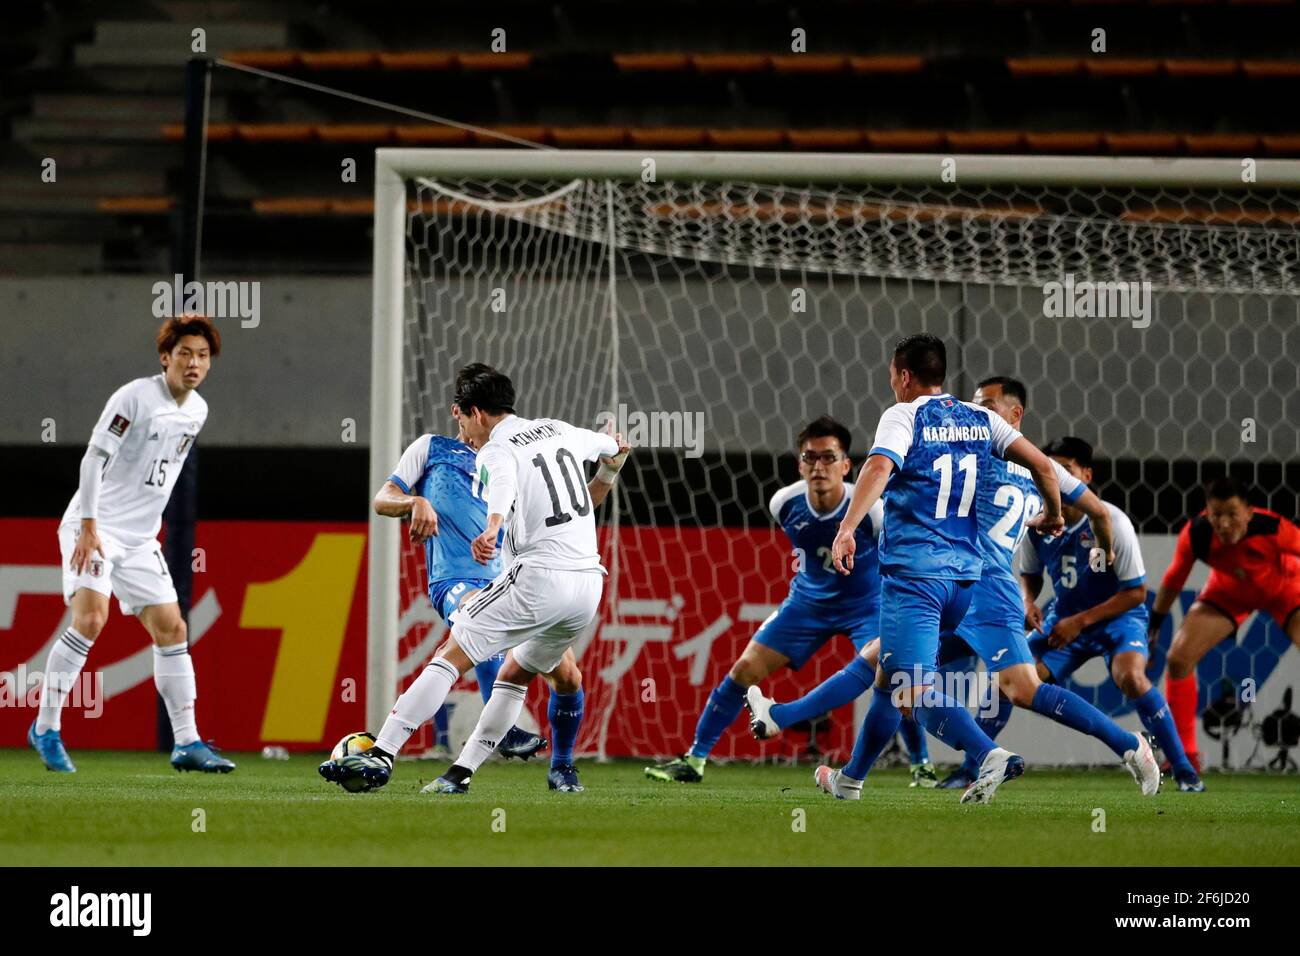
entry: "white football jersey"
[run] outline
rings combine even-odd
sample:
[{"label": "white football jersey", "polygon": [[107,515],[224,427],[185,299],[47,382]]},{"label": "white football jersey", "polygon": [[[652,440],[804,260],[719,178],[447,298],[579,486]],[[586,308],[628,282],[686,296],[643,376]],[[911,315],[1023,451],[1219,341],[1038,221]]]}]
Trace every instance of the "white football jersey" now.
[{"label": "white football jersey", "polygon": [[[89,444],[110,454],[104,469],[98,503],[97,528],[107,531],[127,549],[142,546],[157,538],[163,512],[187,456],[207,417],[207,402],[195,391],[191,391],[182,406],[173,399],[162,373],[131,381],[112,394],[93,430]],[[80,490],[73,496],[63,517],[63,522],[80,522]]]},{"label": "white football jersey", "polygon": [[618,453],[615,438],[554,419],[527,420],[511,414],[495,426],[476,460],[475,495],[486,500],[489,514],[506,514],[505,556],[507,563],[525,559],[534,566],[564,570],[589,570],[604,573],[597,550],[594,514],[584,462]]}]

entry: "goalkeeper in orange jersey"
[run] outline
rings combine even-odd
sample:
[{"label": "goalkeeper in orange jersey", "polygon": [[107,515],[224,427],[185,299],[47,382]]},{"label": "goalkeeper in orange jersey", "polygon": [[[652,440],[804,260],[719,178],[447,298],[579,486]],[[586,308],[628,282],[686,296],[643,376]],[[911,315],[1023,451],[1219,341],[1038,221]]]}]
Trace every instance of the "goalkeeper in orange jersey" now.
[{"label": "goalkeeper in orange jersey", "polygon": [[1228,476],[1215,479],[1205,487],[1206,509],[1181,528],[1173,558],[1153,603],[1148,636],[1153,642],[1197,559],[1205,562],[1211,569],[1206,584],[1178,627],[1168,657],[1166,697],[1187,756],[1199,772],[1196,726],[1198,695],[1196,665],[1212,647],[1234,634],[1251,611],[1267,612],[1295,644],[1300,647],[1300,528],[1274,512],[1250,506],[1244,484]]}]

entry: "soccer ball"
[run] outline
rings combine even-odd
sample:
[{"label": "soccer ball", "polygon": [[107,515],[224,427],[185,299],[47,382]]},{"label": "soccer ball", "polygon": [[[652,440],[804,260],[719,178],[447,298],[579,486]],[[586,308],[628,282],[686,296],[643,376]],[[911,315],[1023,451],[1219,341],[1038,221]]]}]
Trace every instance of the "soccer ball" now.
[{"label": "soccer ball", "polygon": [[346,735],[337,743],[331,752],[330,759],[336,761],[348,756],[358,755],[372,748],[376,742],[376,738],[368,732],[354,732]]}]

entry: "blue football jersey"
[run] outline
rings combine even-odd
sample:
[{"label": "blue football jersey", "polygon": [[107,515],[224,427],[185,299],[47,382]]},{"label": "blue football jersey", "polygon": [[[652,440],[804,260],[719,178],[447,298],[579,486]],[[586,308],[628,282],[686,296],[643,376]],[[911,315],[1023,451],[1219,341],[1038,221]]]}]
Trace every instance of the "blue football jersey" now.
[{"label": "blue football jersey", "polygon": [[487,517],[486,501],[474,494],[475,454],[470,447],[454,439],[433,435],[423,435],[407,448],[390,479],[407,493],[427,498],[438,517],[438,534],[425,540],[427,579],[431,590],[437,581],[495,577],[503,570],[500,554],[486,565],[477,563],[472,556],[471,542],[485,530]]},{"label": "blue football jersey", "polygon": [[944,395],[924,395],[912,402],[895,404],[882,415],[870,455],[885,455],[896,467],[885,489],[885,524],[879,543],[879,559],[882,573],[908,577],[965,581],[978,579],[982,570],[976,494],[983,474],[1020,434],[991,410]]},{"label": "blue football jersey", "polygon": [[790,596],[823,603],[833,603],[839,609],[865,613],[872,612],[878,606],[880,586],[876,539],[880,533],[884,511],[881,503],[877,502],[855,532],[856,548],[852,573],[843,576],[832,565],[832,547],[841,520],[848,507],[854,484],[845,482],[845,496],[833,511],[823,514],[814,510],[808,498],[806,482],[801,480],[779,490],[771,499],[769,509],[801,558],[798,569],[790,585]]},{"label": "blue football jersey", "polygon": [[[1047,537],[1037,532],[1030,532],[1020,553],[1021,573],[1036,575],[1046,572],[1052,582],[1057,618],[1073,615],[1102,603],[1119,592],[1145,583],[1145,573],[1137,535],[1129,518],[1111,503],[1105,503],[1111,518],[1115,558],[1113,564],[1101,571],[1094,570],[1090,560],[1096,541],[1087,518],[1082,518],[1056,538]],[[1147,608],[1142,604],[1121,616],[1147,617]],[[1110,622],[1103,622],[1096,627],[1103,627]]]},{"label": "blue football jersey", "polygon": [[[1026,522],[1042,511],[1042,502],[1030,471],[1022,465],[993,457],[982,473],[977,491],[977,511],[979,527],[979,546],[984,575],[995,573],[1014,578],[1014,561],[1016,552],[1027,530]],[[1087,491],[1085,484],[1053,461],[1063,503],[1072,504]]]}]

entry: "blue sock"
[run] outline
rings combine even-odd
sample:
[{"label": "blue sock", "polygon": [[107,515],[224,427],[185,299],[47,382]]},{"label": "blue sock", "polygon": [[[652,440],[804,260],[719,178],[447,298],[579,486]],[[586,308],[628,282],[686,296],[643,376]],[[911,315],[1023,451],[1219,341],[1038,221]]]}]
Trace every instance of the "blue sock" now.
[{"label": "blue sock", "polygon": [[904,718],[900,724],[899,729],[909,756],[909,763],[914,764],[923,764],[929,761],[925,732],[913,718]]},{"label": "blue sock", "polygon": [[1154,687],[1134,701],[1139,716],[1144,726],[1156,739],[1162,750],[1169,759],[1176,778],[1196,776],[1195,770],[1188,759],[1165,699],[1158,689]]},{"label": "blue sock", "polygon": [[474,670],[482,698],[485,704],[491,696],[492,688],[498,673],[504,662],[503,657],[493,657],[475,666]]},{"label": "blue sock", "polygon": [[913,708],[913,714],[918,723],[928,732],[953,749],[963,751],[969,757],[973,757],[977,765],[982,765],[984,759],[994,747],[993,741],[982,731],[966,708],[947,696],[931,688],[924,691],[923,702]]},{"label": "blue sock", "polygon": [[1136,749],[1139,744],[1136,735],[1124,730],[1094,707],[1072,692],[1058,685],[1044,683],[1039,686],[1032,701],[1032,709],[1059,723],[1101,740],[1118,756],[1122,757],[1127,751]]},{"label": "blue sock", "polygon": [[743,707],[745,698],[745,689],[727,675],[711,693],[697,724],[694,741],[689,754],[696,757],[707,757],[724,731],[733,723]]},{"label": "blue sock", "polygon": [[860,780],[865,779],[869,770],[898,730],[902,715],[892,701],[888,690],[875,690],[867,715],[862,725],[849,762],[841,771],[848,777]]},{"label": "blue sock", "polygon": [[572,763],[574,747],[582,720],[584,708],[584,696],[581,689],[571,694],[564,694],[552,691],[548,706],[548,718],[552,731],[552,767]]},{"label": "blue sock", "polygon": [[[1009,698],[1001,693],[997,693],[997,709],[992,714],[994,690],[993,684],[990,682],[985,689],[976,721],[977,725],[991,740],[995,740],[1008,723],[1014,708]],[[976,762],[971,754],[966,754],[961,768],[970,776],[978,775],[980,764]]]},{"label": "blue sock", "polygon": [[871,688],[874,678],[874,670],[862,656],[855,656],[851,662],[802,697],[789,703],[776,705],[771,708],[771,717],[778,727],[784,728],[829,712],[851,702]]},{"label": "blue sock", "polygon": [[435,734],[435,746],[449,747],[449,736],[448,729],[451,706],[444,704],[436,713],[434,718]]}]

